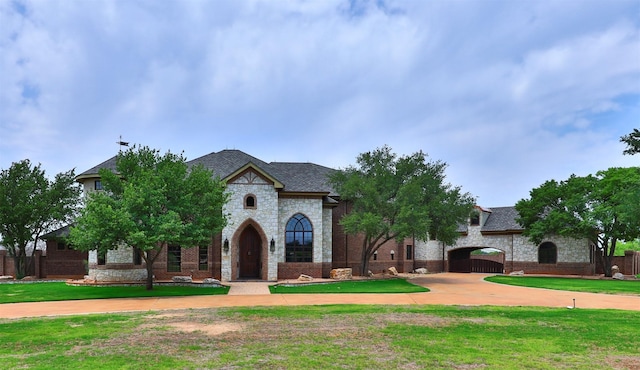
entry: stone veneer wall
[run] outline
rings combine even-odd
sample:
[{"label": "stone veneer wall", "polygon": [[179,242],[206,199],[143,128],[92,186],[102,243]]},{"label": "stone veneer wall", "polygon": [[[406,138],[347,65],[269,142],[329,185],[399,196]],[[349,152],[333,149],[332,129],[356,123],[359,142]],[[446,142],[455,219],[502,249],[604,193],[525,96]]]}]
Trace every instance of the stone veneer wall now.
[{"label": "stone veneer wall", "polygon": [[146,269],[142,266],[137,266],[133,265],[133,252],[132,248],[126,246],[122,246],[118,248],[107,252],[105,265],[97,265],[97,251],[90,251],[88,256],[89,268],[89,278],[98,281],[111,281],[115,282],[126,281],[142,281],[146,279],[147,275]]},{"label": "stone veneer wall", "polygon": [[[263,251],[262,256],[263,264],[266,268],[266,273],[263,266],[263,277],[268,280],[277,280],[278,260],[272,256],[285,252],[281,246],[278,230],[278,194],[272,184],[260,183],[256,184],[227,184],[227,190],[230,194],[230,198],[223,211],[228,215],[228,224],[222,231],[222,240],[228,239],[230,243],[229,253],[222,253],[221,270],[221,280],[226,281],[238,279],[239,273],[237,266],[239,262],[237,239],[242,231],[238,228],[249,219],[255,221],[258,232],[262,231],[266,238],[263,242]],[[246,194],[253,194],[256,199],[256,207],[252,209],[243,207]],[[276,240],[276,249],[275,253],[268,252],[268,245],[272,237]]]},{"label": "stone veneer wall", "polygon": [[[279,263],[279,269],[283,268],[282,273],[278,273],[278,278],[285,278],[289,279],[304,274],[319,278],[323,276],[323,262],[331,262],[331,209],[323,209],[323,203],[321,197],[312,198],[297,197],[284,197],[279,199],[279,204],[278,211],[279,217],[278,230],[280,231],[277,243],[277,259]],[[299,212],[309,219],[313,228],[313,259],[311,263],[287,263],[285,256],[285,235],[286,225],[290,218]]]},{"label": "stone veneer wall", "polygon": [[557,247],[557,264],[538,264],[538,246],[530,242],[527,237],[520,233],[485,235],[481,233],[480,226],[469,226],[467,234],[458,238],[455,245],[445,245],[443,264],[442,243],[438,241],[416,241],[416,267],[424,267],[433,272],[448,271],[448,252],[456,249],[469,247],[492,248],[504,251],[504,264],[505,272],[523,270],[527,273],[585,274],[591,274],[593,270],[593,264],[590,259],[591,253],[591,248],[587,240],[576,239],[556,236],[543,240],[553,242]]}]

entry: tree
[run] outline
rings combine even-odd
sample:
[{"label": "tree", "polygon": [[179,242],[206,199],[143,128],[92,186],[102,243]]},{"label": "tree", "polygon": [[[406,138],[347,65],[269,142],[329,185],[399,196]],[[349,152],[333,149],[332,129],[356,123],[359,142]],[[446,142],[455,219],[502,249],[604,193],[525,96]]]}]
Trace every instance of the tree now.
[{"label": "tree", "polygon": [[634,128],[632,132],[627,135],[620,137],[620,141],[627,144],[627,148],[622,152],[627,155],[632,155],[640,153],[640,130]]},{"label": "tree", "polygon": [[606,276],[611,277],[612,258],[615,253],[616,245],[619,240],[632,240],[640,236],[640,167],[612,168],[584,177],[572,176],[567,180],[559,182],[551,180],[530,192],[530,199],[522,199],[516,205],[516,209],[519,213],[519,222],[526,230],[522,233],[538,245],[548,235],[558,235],[589,240],[600,251],[596,255],[604,269]]},{"label": "tree", "polygon": [[88,194],[86,206],[70,232],[71,243],[81,250],[97,250],[99,255],[105,255],[107,251],[125,245],[135,248],[141,255],[146,264],[147,276],[146,286],[148,290],[153,289],[153,265],[163,249],[168,245],[178,245],[182,247],[192,247],[210,244],[213,236],[221,231],[226,224],[226,218],[222,210],[228,196],[223,183],[202,166],[188,167],[184,156],[167,153],[161,156],[158,151],[145,147],[133,147],[118,155],[116,163],[117,174],[105,168],[99,171],[104,190]]},{"label": "tree", "polygon": [[39,164],[33,167],[28,159],[12,163],[10,168],[0,173],[0,235],[9,255],[14,261],[16,278],[21,279],[31,271],[37,242],[41,235],[70,221],[76,213],[80,200],[81,189],[73,184],[75,176],[73,170],[56,175],[53,181],[48,180]]},{"label": "tree", "polygon": [[369,262],[374,253],[385,243],[392,240],[401,240],[408,237],[426,240],[431,236],[448,243],[452,243],[458,235],[456,231],[457,225],[466,220],[474,204],[474,198],[467,193],[462,193],[460,187],[454,187],[444,182],[446,164],[440,161],[427,161],[425,153],[418,152],[408,156],[396,157],[389,147],[385,146],[370,152],[360,154],[357,159],[358,166],[335,172],[330,178],[331,183],[342,199],[351,204],[351,210],[339,220],[347,234],[363,236],[361,266],[363,275],[368,271]]}]

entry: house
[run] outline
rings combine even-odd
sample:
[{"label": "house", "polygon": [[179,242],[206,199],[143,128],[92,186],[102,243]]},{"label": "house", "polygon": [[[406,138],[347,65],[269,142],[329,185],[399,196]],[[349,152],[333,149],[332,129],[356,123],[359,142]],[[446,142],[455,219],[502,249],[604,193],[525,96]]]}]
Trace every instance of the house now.
[{"label": "house", "polygon": [[[514,207],[485,208],[476,206],[476,210],[469,219],[469,223],[459,227],[460,236],[454,245],[445,245],[438,241],[418,242],[416,249],[417,264],[422,264],[431,271],[507,273],[515,271],[523,271],[530,274],[587,275],[595,275],[595,247],[587,239],[578,239],[556,236],[550,236],[538,245],[533,244],[523,233],[524,229],[517,222],[518,213]],[[489,256],[473,255],[473,251],[488,249],[495,252]]]},{"label": "house", "polygon": [[[208,245],[189,248],[166,246],[154,264],[155,279],[165,280],[178,275],[189,275],[196,279],[214,277],[224,281],[248,279],[268,280],[295,279],[301,274],[327,278],[332,268],[352,267],[356,275],[364,273],[360,269],[362,237],[346,234],[339,223],[341,216],[349,212],[349,204],[343,201],[328,182],[328,176],[336,170],[312,163],[282,162],[267,163],[239,150],[222,150],[188,161],[189,165],[201,164],[225,182],[230,198],[224,210],[228,217],[228,224]],[[436,240],[422,241],[409,239],[388,242],[379,249],[370,262],[370,270],[378,274],[393,266],[400,272],[410,272],[422,266],[433,272],[451,271],[468,272],[508,272],[522,270],[528,273],[579,274],[593,274],[595,270],[592,246],[587,241],[564,238],[550,238],[539,245],[533,245],[522,235],[523,229],[516,221],[517,213],[513,207],[484,208],[476,207],[477,212],[459,230],[461,236],[454,245],[446,245]],[[88,253],[89,275],[94,279],[106,281],[145,280],[146,274],[142,259],[133,249],[123,246],[100,259],[95,251]],[[116,161],[114,157],[76,176],[86,192],[103,189],[98,172],[102,167],[115,171]],[[498,253],[490,256],[474,255],[473,251],[488,248]]]},{"label": "house", "polygon": [[[328,175],[335,170],[311,163],[265,162],[238,150],[224,150],[206,155],[188,162],[189,165],[202,165],[225,182],[230,198],[224,210],[228,217],[228,224],[219,235],[215,235],[210,245],[186,249],[179,246],[167,246],[154,264],[156,279],[167,279],[177,275],[190,275],[196,278],[214,277],[224,280],[253,279],[270,280],[297,278],[301,273],[319,277],[328,275],[333,266],[332,247],[333,210],[338,204],[337,195],[328,183]],[[104,260],[99,260],[96,252],[89,252],[89,275],[99,280],[142,280],[147,274],[141,260],[130,248],[123,247],[109,252]],[[98,190],[102,188],[98,171],[102,168],[115,169],[115,157],[78,175],[76,180],[83,184],[85,192]]]}]

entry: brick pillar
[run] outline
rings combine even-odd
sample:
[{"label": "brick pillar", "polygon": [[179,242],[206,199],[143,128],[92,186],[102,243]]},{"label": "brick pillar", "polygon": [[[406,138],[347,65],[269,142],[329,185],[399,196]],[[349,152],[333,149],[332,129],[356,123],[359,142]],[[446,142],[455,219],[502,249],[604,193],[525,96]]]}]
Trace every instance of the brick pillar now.
[{"label": "brick pillar", "polygon": [[625,253],[624,263],[623,270],[624,274],[629,275],[637,275],[640,271],[640,267],[639,263],[640,259],[640,252],[635,251],[631,250],[626,250]]}]

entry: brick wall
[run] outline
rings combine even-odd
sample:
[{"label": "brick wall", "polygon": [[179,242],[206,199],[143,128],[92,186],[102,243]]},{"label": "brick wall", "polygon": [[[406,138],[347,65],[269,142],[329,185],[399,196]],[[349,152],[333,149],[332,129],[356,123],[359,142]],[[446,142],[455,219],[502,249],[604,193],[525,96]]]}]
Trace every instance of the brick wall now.
[{"label": "brick wall", "polygon": [[79,251],[71,249],[66,245],[62,244],[61,247],[64,249],[59,249],[59,243],[55,240],[47,240],[46,245],[47,250],[46,265],[46,278],[81,278],[87,274],[88,262],[88,252]]},{"label": "brick wall", "polygon": [[[34,262],[31,271],[28,272],[27,275],[35,276],[37,278],[42,278],[46,276],[46,258],[40,250],[36,250],[34,256]],[[14,259],[8,255],[6,250],[0,250],[0,275],[9,276],[15,276],[15,270]]]},{"label": "brick wall", "polygon": [[543,274],[566,275],[594,275],[594,265],[589,263],[568,263],[546,264],[540,264],[536,262],[532,262],[512,261],[514,262],[505,263],[505,273],[509,273],[515,271],[523,271],[527,274]]},{"label": "brick wall", "polygon": [[278,279],[296,279],[302,274],[308,275],[314,277],[318,277],[329,276],[323,273],[324,268],[323,263],[313,263],[291,262],[279,262],[278,265]]}]

